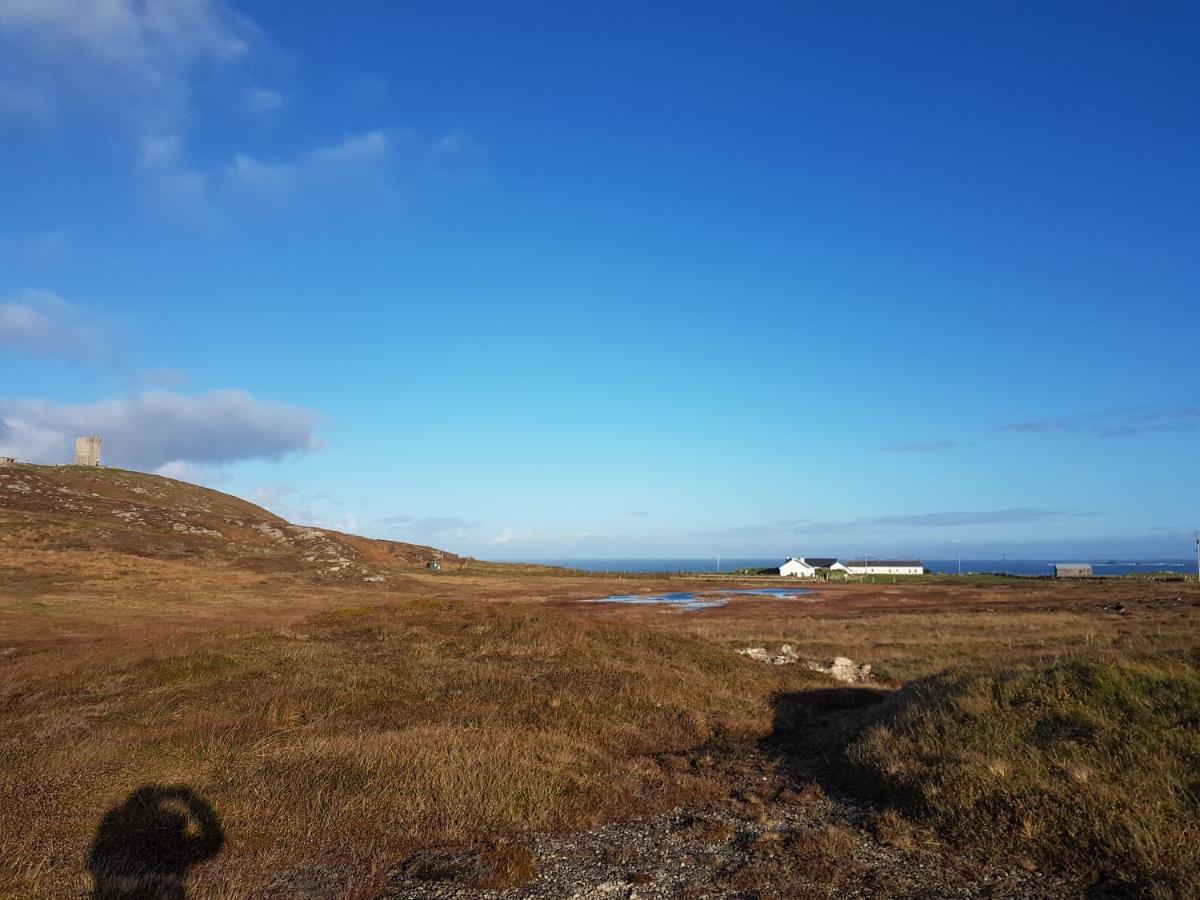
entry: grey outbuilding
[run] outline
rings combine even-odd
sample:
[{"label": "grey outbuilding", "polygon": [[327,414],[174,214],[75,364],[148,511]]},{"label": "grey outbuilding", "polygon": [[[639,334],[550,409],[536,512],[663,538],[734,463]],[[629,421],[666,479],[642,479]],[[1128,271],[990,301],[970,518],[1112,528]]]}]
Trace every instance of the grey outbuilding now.
[{"label": "grey outbuilding", "polygon": [[1054,577],[1058,578],[1087,577],[1091,577],[1093,573],[1091,564],[1077,563],[1071,564],[1056,564],[1053,566],[1054,572]]}]

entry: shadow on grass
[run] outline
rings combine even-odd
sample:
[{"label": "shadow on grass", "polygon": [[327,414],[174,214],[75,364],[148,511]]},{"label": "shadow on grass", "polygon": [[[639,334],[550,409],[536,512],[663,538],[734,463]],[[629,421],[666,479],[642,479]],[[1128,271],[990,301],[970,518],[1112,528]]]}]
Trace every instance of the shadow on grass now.
[{"label": "shadow on grass", "polygon": [[150,785],[135,790],[123,804],[108,811],[100,822],[88,859],[88,869],[94,881],[92,900],[185,900],[188,868],[218,855],[224,843],[224,834],[217,815],[205,800],[187,788]]},{"label": "shadow on grass", "polygon": [[[861,764],[849,758],[848,749],[875,724],[890,725],[930,703],[937,694],[939,678],[932,678],[912,683],[900,691],[861,687],[825,688],[779,694],[772,699],[774,714],[772,732],[760,742],[761,749],[773,756],[797,787],[815,781],[828,795],[869,802],[879,811],[899,815],[912,824],[922,822],[936,830],[939,825],[935,811],[927,810],[920,786],[890,777],[878,767]],[[1075,880],[1076,895],[1089,900],[1124,900],[1128,898],[1157,896],[1153,883],[1139,874],[1114,870],[1111,863],[1099,861],[1093,866],[1061,864],[1043,859],[1043,866]],[[1020,834],[1012,832],[1011,852],[960,835],[947,846],[964,851],[978,850],[983,857],[1027,860],[1030,854],[1019,852]],[[1080,837],[1060,837],[1062,853],[1078,856],[1087,852]],[[954,736],[949,734],[945,753],[952,757],[955,749]],[[1045,801],[1032,790],[1026,801],[1034,804]],[[1068,731],[1065,737],[1073,741],[1090,739]],[[1018,803],[1019,798],[1001,802]]]},{"label": "shadow on grass", "polygon": [[902,700],[895,691],[866,687],[833,687],[778,694],[772,700],[774,714],[772,732],[760,742],[762,749],[777,759],[789,775],[798,782],[816,781],[824,789],[864,798],[877,795],[879,785],[863,771],[849,764],[845,757],[845,749],[871,725],[895,714]]}]

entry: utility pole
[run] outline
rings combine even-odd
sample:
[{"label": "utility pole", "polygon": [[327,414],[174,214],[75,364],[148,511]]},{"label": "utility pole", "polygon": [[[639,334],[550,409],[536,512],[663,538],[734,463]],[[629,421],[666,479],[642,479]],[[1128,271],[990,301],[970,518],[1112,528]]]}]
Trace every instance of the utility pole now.
[{"label": "utility pole", "polygon": [[1200,530],[1196,534],[1196,543],[1197,565],[1197,579],[1200,583]]}]

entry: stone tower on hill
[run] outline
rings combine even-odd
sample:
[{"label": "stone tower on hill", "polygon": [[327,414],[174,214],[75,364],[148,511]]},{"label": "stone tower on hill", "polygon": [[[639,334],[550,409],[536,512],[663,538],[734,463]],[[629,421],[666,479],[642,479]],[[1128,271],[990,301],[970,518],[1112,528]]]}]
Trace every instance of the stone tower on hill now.
[{"label": "stone tower on hill", "polygon": [[95,435],[86,437],[77,437],[76,442],[76,465],[85,466],[100,466],[102,437]]}]

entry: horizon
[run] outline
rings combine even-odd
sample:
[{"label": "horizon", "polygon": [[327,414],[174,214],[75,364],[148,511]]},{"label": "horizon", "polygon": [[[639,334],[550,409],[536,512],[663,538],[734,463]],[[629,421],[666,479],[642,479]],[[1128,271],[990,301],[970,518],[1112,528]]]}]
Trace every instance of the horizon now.
[{"label": "horizon", "polygon": [[[561,557],[536,560],[496,560],[510,562],[535,562],[580,560],[599,561],[619,560],[634,561],[657,561],[667,559],[691,560],[696,561],[717,559],[713,556],[701,557]],[[779,558],[769,555],[752,555],[724,558],[724,562],[739,562],[747,560],[765,560]],[[1158,557],[1135,558],[1129,557],[1109,557],[1113,562],[1146,563],[1157,561]],[[1041,562],[1056,558],[1044,557],[1000,556],[1000,559],[1023,562]],[[953,561],[957,557],[942,557],[913,555],[911,559],[923,561]],[[963,557],[963,562],[1000,561],[991,557]],[[1173,559],[1162,559],[1163,563],[1191,562],[1185,556]],[[865,558],[858,556],[851,557],[842,556],[837,560],[854,560]],[[1063,562],[1094,562],[1094,560],[1063,560]],[[876,560],[880,557],[868,557],[868,559]]]},{"label": "horizon", "polygon": [[0,454],[40,463],[70,461],[76,435],[101,434],[104,463],[200,483],[248,499],[294,522],[502,560],[765,558],[841,548],[933,559],[1192,559],[1200,524],[1200,362],[1191,335],[1200,334],[1200,181],[1199,8],[863,3],[849,10],[774,3],[566,9],[551,3],[377,6],[332,14],[255,2],[165,2],[154,16],[140,3],[0,3],[0,192]]}]

